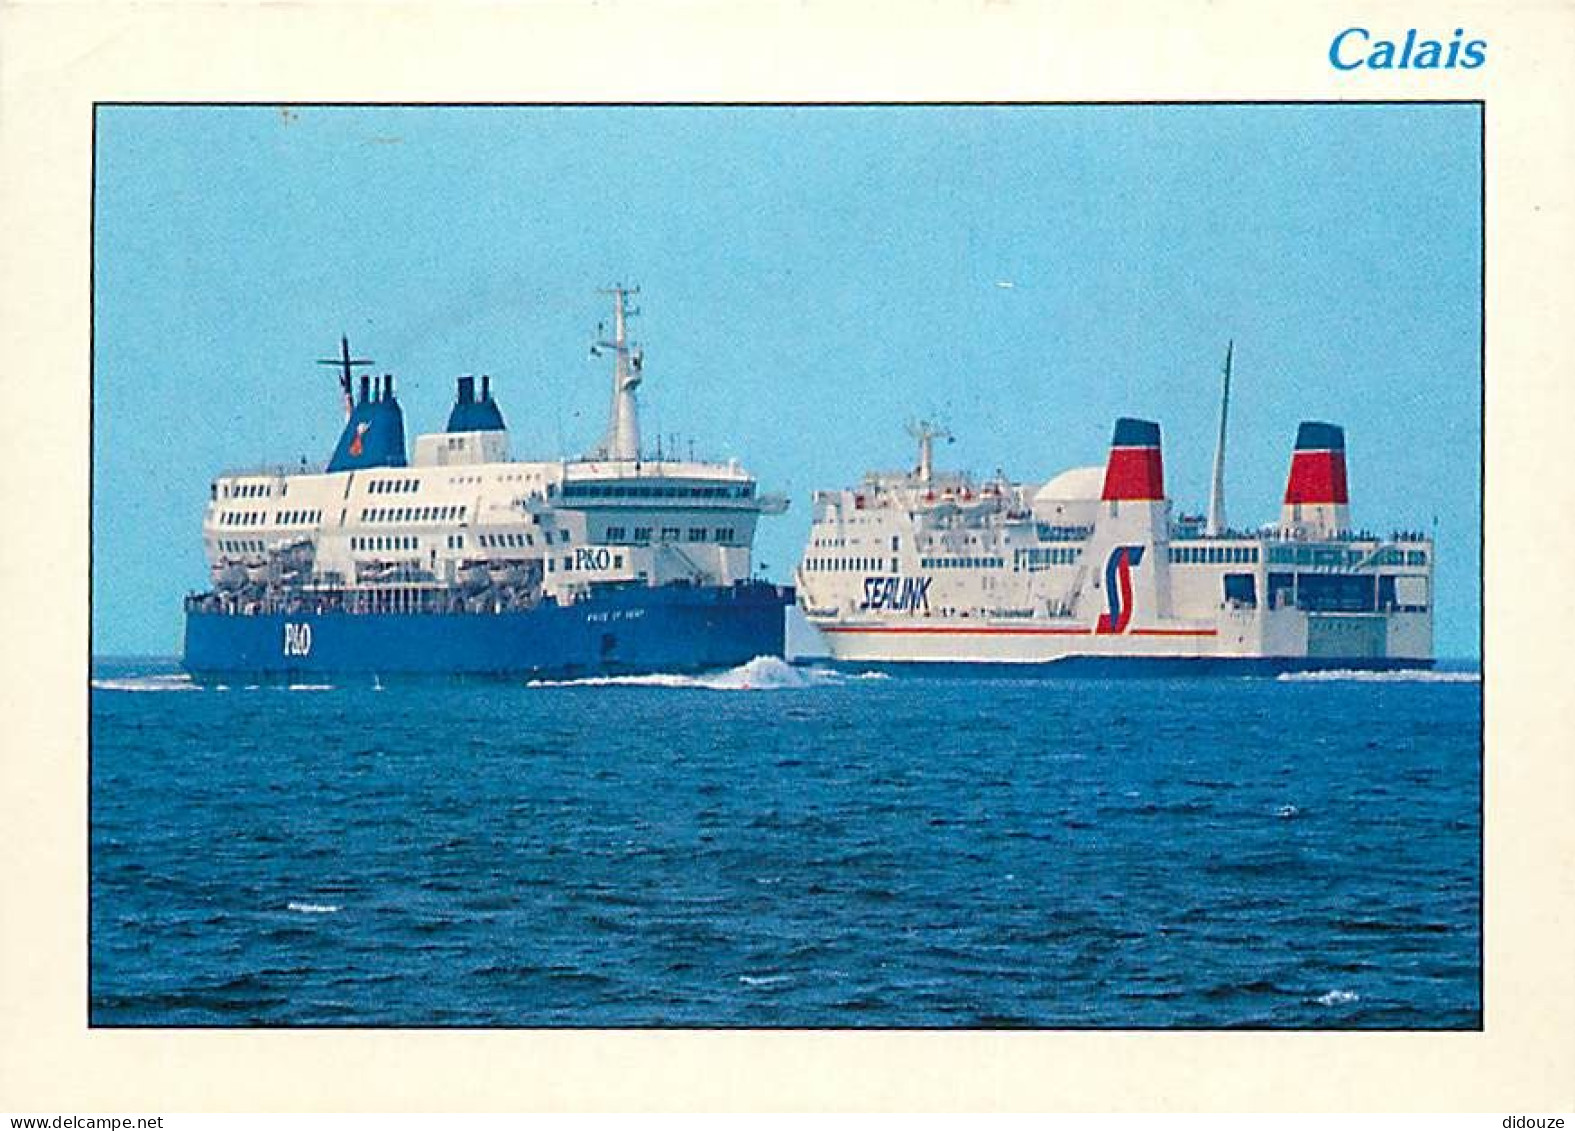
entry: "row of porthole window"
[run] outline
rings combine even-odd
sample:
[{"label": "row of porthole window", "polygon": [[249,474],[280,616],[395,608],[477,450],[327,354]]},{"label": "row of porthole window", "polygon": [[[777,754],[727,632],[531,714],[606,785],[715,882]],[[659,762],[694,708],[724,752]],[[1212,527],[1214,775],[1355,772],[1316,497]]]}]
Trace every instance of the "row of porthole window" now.
[{"label": "row of porthole window", "polygon": [[1093,527],[1089,525],[1068,525],[1046,524],[1037,524],[1036,531],[1040,540],[1061,542],[1070,541],[1085,541],[1092,535]]},{"label": "row of porthole window", "polygon": [[394,508],[375,508],[363,509],[360,513],[360,522],[416,522],[464,520],[468,513],[468,507],[460,505],[442,506]]},{"label": "row of porthole window", "polygon": [[926,558],[920,560],[923,567],[929,569],[971,569],[1004,568],[1004,558],[990,556],[988,557]]},{"label": "row of porthole window", "polygon": [[870,571],[882,569],[882,559],[872,558],[853,557],[851,558],[814,558],[806,559],[804,565],[806,570],[812,572],[861,571]]},{"label": "row of porthole window", "polygon": [[511,532],[496,534],[478,534],[478,540],[481,546],[488,548],[534,546],[534,538],[529,534]]},{"label": "row of porthole window", "polygon": [[1176,564],[1256,564],[1259,560],[1259,551],[1257,546],[1173,546],[1169,550],[1169,561]]},{"label": "row of porthole window", "polygon": [[630,483],[626,482],[592,483],[574,482],[564,485],[562,492],[568,498],[745,498],[753,496],[754,483],[732,485],[676,485],[660,483]]},{"label": "row of porthole window", "polygon": [[[731,544],[735,537],[735,529],[731,527],[720,527],[709,531],[705,528],[689,528],[687,540],[692,543],[711,541],[721,544]],[[650,542],[652,527],[635,527],[632,538],[628,538],[628,529],[622,526],[611,526],[606,529],[605,540],[610,543],[632,542],[636,544],[645,544]],[[676,540],[680,534],[678,528],[663,528],[662,534],[664,540]]]},{"label": "row of porthole window", "polygon": [[420,479],[391,479],[371,481],[368,488],[369,493],[377,494],[398,493],[411,493],[419,490]]},{"label": "row of porthole window", "polygon": [[418,539],[414,536],[364,536],[366,537],[351,537],[351,550],[359,551],[418,550]]},{"label": "row of porthole window", "polygon": [[[267,523],[270,517],[267,511],[228,511],[221,514],[220,525],[227,526],[253,526]],[[320,509],[278,512],[272,516],[274,524],[286,525],[291,524],[316,523],[321,521],[322,513]]]},{"label": "row of porthole window", "polygon": [[271,483],[239,483],[227,485],[222,495],[227,498],[247,498],[272,497]]},{"label": "row of porthole window", "polygon": [[1075,564],[1081,556],[1081,548],[1073,546],[1023,549],[1014,550],[1014,568],[1026,568],[1032,571],[1050,566]]},{"label": "row of porthole window", "polygon": [[265,544],[259,540],[239,540],[223,539],[218,542],[220,551],[224,553],[263,553]]},{"label": "row of porthole window", "polygon": [[[1314,545],[1279,545],[1270,547],[1268,560],[1272,564],[1287,564],[1344,567],[1354,566],[1369,559],[1368,564],[1375,565],[1425,564],[1426,554],[1422,551],[1405,552],[1395,547],[1386,547],[1374,553],[1366,550]],[[1406,561],[1413,556],[1415,560]]]}]

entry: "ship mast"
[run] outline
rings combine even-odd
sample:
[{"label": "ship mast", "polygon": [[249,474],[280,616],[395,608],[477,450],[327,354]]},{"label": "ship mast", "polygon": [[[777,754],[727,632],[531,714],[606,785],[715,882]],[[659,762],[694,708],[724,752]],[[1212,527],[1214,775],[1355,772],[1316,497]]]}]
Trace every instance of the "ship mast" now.
[{"label": "ship mast", "polygon": [[374,365],[371,359],[352,358],[347,335],[341,335],[341,352],[339,358],[319,359],[317,364],[333,366],[340,369],[340,382],[346,419],[352,414],[354,405],[353,390],[353,367]]},{"label": "ship mast", "polygon": [[919,421],[907,424],[907,432],[919,442],[919,461],[917,472],[919,480],[926,485],[933,481],[933,440],[940,439],[950,441],[954,438],[948,430],[928,421]]},{"label": "ship mast", "polygon": [[593,356],[599,356],[602,349],[613,350],[615,358],[612,393],[608,427],[604,439],[594,453],[597,457],[616,460],[638,460],[640,456],[640,434],[635,393],[642,380],[643,352],[627,340],[627,318],[638,315],[640,310],[628,306],[628,298],[639,293],[638,288],[626,288],[619,285],[600,291],[614,297],[614,326],[611,340],[599,339],[591,350]]},{"label": "ship mast", "polygon": [[1206,524],[1206,535],[1217,538],[1226,527],[1227,521],[1225,511],[1225,467],[1227,428],[1233,353],[1233,339],[1228,343],[1223,372],[1223,387],[1217,444],[1213,466],[1212,484]]}]

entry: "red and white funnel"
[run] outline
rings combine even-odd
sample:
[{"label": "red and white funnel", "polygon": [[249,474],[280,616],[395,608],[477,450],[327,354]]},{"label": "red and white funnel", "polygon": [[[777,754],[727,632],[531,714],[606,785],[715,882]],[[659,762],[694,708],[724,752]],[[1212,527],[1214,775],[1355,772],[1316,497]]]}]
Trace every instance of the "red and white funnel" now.
[{"label": "red and white funnel", "polygon": [[1159,426],[1155,422],[1121,417],[1116,423],[1108,458],[1102,496],[1103,501],[1159,501],[1164,499],[1163,467]]},{"label": "red and white funnel", "polygon": [[1098,634],[1122,634],[1132,625],[1151,624],[1168,618],[1171,606],[1167,547],[1170,505],[1165,496],[1160,426],[1152,421],[1121,417],[1115,423],[1093,535],[1083,551],[1097,573],[1083,594],[1085,603],[1081,611]]},{"label": "red and white funnel", "polygon": [[1286,488],[1281,523],[1282,528],[1305,537],[1330,537],[1350,530],[1349,500],[1343,428],[1326,422],[1306,421],[1300,424]]}]

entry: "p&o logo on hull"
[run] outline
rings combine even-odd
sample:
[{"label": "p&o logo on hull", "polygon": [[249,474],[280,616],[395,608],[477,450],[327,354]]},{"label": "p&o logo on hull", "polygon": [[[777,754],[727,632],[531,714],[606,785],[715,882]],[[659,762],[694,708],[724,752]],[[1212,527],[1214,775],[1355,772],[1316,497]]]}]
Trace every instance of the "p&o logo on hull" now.
[{"label": "p&o logo on hull", "polygon": [[312,626],[308,623],[292,623],[286,622],[284,626],[283,645],[283,655],[287,657],[305,657],[311,655],[312,643]]}]

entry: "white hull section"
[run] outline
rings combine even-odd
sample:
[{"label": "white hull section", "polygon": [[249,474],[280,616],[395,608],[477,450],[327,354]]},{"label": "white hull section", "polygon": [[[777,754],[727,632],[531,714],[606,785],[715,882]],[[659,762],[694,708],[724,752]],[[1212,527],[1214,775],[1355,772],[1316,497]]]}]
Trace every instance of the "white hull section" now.
[{"label": "white hull section", "polygon": [[1381,660],[1431,663],[1431,635],[1425,614],[1307,614],[1287,609],[1282,614],[1259,617],[1228,613],[1215,625],[1135,627],[1120,635],[1102,635],[1085,625],[974,622],[967,619],[932,618],[902,623],[887,621],[816,621],[831,657],[842,662],[919,663],[1044,664],[1073,658],[1190,660],[1331,659],[1354,662]]}]

